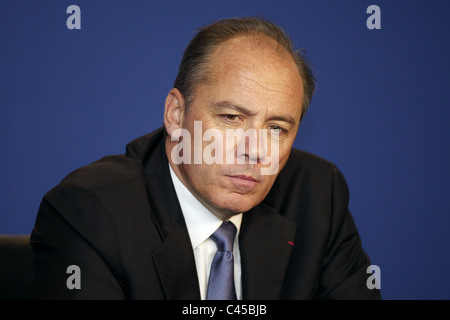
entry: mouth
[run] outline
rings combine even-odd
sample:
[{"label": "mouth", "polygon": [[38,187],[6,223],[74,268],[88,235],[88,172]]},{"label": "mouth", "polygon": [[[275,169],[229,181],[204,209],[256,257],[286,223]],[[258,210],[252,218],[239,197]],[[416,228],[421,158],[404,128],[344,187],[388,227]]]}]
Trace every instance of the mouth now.
[{"label": "mouth", "polygon": [[243,175],[233,175],[229,177],[236,178],[249,181],[258,182],[259,182],[259,181],[251,176]]},{"label": "mouth", "polygon": [[231,179],[231,182],[236,189],[237,191],[244,192],[248,192],[252,190],[260,181],[255,178],[251,176],[243,175],[231,175],[227,176]]}]

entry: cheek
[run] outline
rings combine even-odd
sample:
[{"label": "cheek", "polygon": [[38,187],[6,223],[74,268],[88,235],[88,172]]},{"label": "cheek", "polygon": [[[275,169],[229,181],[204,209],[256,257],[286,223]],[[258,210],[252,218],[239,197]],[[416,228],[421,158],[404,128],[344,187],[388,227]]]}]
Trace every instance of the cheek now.
[{"label": "cheek", "polygon": [[279,154],[280,166],[285,164],[290,154],[291,149],[292,149],[295,138],[295,136],[293,140],[292,138],[279,144]]},{"label": "cheek", "polygon": [[283,166],[284,168],[285,162],[286,164],[288,157],[289,159],[290,152],[290,148],[286,150],[280,150],[279,159],[280,167],[280,171]]},{"label": "cheek", "polygon": [[219,175],[216,169],[217,169],[215,165],[209,165],[202,163],[204,164],[187,164],[183,167],[185,167],[185,173],[188,179],[190,184],[196,189],[201,192],[205,192],[213,186],[218,184],[219,179]]},{"label": "cheek", "polygon": [[260,194],[264,197],[268,194],[273,185],[275,180],[278,175],[270,175],[272,176],[267,176],[267,179],[262,187],[260,191]]}]

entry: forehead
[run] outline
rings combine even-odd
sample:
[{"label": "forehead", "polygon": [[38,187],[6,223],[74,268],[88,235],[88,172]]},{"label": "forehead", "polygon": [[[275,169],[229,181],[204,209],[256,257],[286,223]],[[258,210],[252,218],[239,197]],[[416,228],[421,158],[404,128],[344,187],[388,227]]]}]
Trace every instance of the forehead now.
[{"label": "forehead", "polygon": [[266,39],[260,39],[249,36],[244,36],[231,39],[221,44],[211,56],[209,68],[209,83],[215,95],[236,95],[242,98],[258,101],[263,101],[290,106],[301,109],[303,98],[303,88],[300,74],[294,61],[290,54],[274,40],[265,36],[258,36]]}]

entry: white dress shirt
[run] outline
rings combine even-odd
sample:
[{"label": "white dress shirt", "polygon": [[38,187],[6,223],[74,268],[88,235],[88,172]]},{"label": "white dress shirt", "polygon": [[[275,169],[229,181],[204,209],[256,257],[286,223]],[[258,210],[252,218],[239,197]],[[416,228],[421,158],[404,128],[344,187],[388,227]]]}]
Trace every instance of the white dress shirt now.
[{"label": "white dress shirt", "polygon": [[[223,221],[217,217],[195,198],[192,194],[183,184],[176,175],[169,163],[170,172],[177,196],[182,210],[193,249],[199,283],[200,292],[202,301],[206,299],[210,268],[217,249],[215,242],[209,238],[220,226]],[[236,226],[237,230],[233,248],[234,262],[234,271],[236,295],[238,300],[242,300],[241,283],[241,265],[238,238],[242,219],[242,213],[233,216],[229,220]]]}]

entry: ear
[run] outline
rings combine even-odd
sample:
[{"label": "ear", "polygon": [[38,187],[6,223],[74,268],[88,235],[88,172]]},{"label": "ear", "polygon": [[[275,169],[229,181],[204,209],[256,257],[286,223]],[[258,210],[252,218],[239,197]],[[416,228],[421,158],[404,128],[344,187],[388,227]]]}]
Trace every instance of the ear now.
[{"label": "ear", "polygon": [[167,133],[171,136],[175,129],[182,128],[183,120],[185,112],[185,104],[183,96],[179,90],[173,87],[169,92],[165,102],[164,123]]}]

